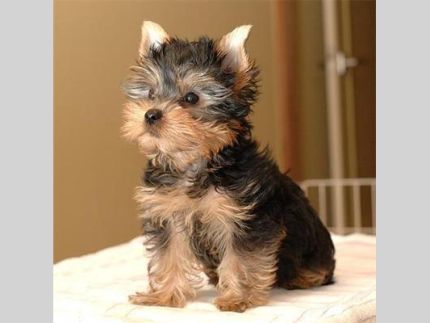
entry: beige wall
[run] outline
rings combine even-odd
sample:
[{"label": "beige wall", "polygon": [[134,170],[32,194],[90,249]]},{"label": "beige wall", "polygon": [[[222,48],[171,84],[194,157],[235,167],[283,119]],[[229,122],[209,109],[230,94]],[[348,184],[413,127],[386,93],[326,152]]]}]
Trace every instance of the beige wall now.
[{"label": "beige wall", "polygon": [[212,37],[218,37],[238,25],[252,23],[254,27],[247,45],[251,57],[255,58],[261,68],[261,96],[253,117],[256,137],[263,143],[270,143],[276,158],[280,162],[282,153],[281,128],[275,109],[274,98],[276,94],[274,85],[276,68],[274,50],[273,2],[267,1],[199,1],[117,1],[113,2],[97,1],[56,1],[54,9],[54,73],[55,83],[54,112],[55,154],[54,177],[54,261],[95,251],[101,248],[123,242],[139,234],[135,203],[132,199],[134,188],[138,184],[144,161],[133,145],[127,143],[120,137],[121,107],[125,100],[119,89],[119,85],[136,56],[141,22],[145,19],[158,22],[171,34],[192,39],[204,33]]},{"label": "beige wall", "polygon": [[324,53],[322,16],[321,1],[296,1],[297,11],[297,62],[298,66],[297,77],[297,91],[298,121],[298,133],[297,137],[300,147],[299,154],[300,158],[299,163],[302,175],[300,179],[313,178],[324,178],[329,177],[328,152],[328,141],[326,129],[327,125],[326,116],[325,79],[324,60]]}]

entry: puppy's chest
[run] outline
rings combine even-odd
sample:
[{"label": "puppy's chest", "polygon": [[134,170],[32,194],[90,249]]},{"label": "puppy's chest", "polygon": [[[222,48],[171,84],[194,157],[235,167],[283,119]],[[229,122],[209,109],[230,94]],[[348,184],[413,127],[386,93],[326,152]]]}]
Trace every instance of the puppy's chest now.
[{"label": "puppy's chest", "polygon": [[155,187],[143,185],[137,190],[136,199],[139,203],[141,212],[140,216],[144,218],[163,218],[164,220],[181,219],[185,221],[191,221],[190,217],[198,217],[204,220],[208,214],[216,215],[226,204],[230,205],[235,202],[225,195],[218,192],[211,186],[200,190],[196,189],[194,184],[187,181],[181,181],[176,184],[168,187]]},{"label": "puppy's chest", "polygon": [[240,205],[231,197],[226,193],[220,190],[216,190],[213,186],[208,186],[200,191],[200,195],[195,193],[195,183],[184,180],[177,182],[173,185],[161,187],[146,185],[141,186],[137,191],[136,198],[140,207],[140,217],[151,222],[155,225],[162,225],[168,223],[178,231],[186,231],[190,235],[194,232],[196,223],[200,225],[207,239],[214,240],[210,237],[227,237],[249,217],[249,209]]}]

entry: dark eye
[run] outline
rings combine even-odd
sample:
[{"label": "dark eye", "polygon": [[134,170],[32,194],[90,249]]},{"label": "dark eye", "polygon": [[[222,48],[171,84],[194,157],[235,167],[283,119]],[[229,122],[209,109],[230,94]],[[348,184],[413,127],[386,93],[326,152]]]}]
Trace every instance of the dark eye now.
[{"label": "dark eye", "polygon": [[188,92],[184,97],[184,101],[187,103],[195,105],[193,104],[196,104],[199,100],[198,94],[197,96],[196,94],[192,92]]},{"label": "dark eye", "polygon": [[154,100],[155,98],[154,91],[151,87],[151,89],[149,89],[148,94],[148,99],[150,100]]}]

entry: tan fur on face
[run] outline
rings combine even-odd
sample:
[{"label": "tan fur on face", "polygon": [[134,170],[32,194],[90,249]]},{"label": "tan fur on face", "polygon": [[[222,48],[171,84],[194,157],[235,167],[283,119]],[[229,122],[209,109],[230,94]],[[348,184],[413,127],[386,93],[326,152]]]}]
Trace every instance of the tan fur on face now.
[{"label": "tan fur on face", "polygon": [[150,103],[143,101],[138,103],[134,102],[130,102],[126,105],[124,113],[125,122],[122,128],[123,135],[129,140],[137,142],[141,150],[146,156],[155,160],[159,159],[162,164],[169,163],[174,167],[180,170],[184,170],[195,161],[201,158],[209,158],[220,150],[225,146],[232,144],[235,139],[235,133],[228,125],[205,122],[204,123],[194,119],[187,110],[179,106],[173,106],[165,105],[160,107],[163,112],[163,116],[156,128],[156,135],[150,133],[145,123],[145,114],[149,109],[153,107]]},{"label": "tan fur on face", "polygon": [[121,129],[123,135],[127,140],[132,141],[137,141],[145,132],[144,122],[145,118],[145,114],[151,107],[147,102],[143,101],[138,103],[131,101],[126,103],[123,114],[125,122]]},{"label": "tan fur on face", "polygon": [[232,143],[234,139],[234,134],[227,126],[222,124],[218,125],[214,123],[203,123],[192,118],[186,109],[178,106],[164,116],[162,120],[162,124],[160,127],[160,141],[159,148],[162,153],[167,154],[171,154],[175,152],[186,152],[195,153],[208,159],[213,154],[218,152],[221,148]]}]

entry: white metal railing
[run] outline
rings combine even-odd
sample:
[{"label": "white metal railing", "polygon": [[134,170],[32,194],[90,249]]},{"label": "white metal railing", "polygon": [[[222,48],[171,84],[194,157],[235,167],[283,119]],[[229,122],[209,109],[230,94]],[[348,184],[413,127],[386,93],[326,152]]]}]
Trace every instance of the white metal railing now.
[{"label": "white metal railing", "polygon": [[[302,181],[301,186],[308,198],[312,189],[316,189],[317,193],[316,197],[317,201],[315,206],[318,211],[322,221],[335,233],[344,234],[354,232],[361,232],[374,234],[376,227],[376,211],[375,207],[376,199],[376,182],[375,178],[335,178],[331,179],[313,179]],[[369,214],[363,210],[363,205],[366,201],[370,204],[370,219],[371,225],[364,226],[363,221]],[[362,194],[362,187],[370,188],[370,194]],[[339,210],[336,206],[342,204],[341,212],[335,212]],[[348,218],[352,221],[352,226],[347,226]],[[350,194],[347,194],[346,189],[350,186]],[[327,203],[327,197],[330,197],[331,204]]]}]

